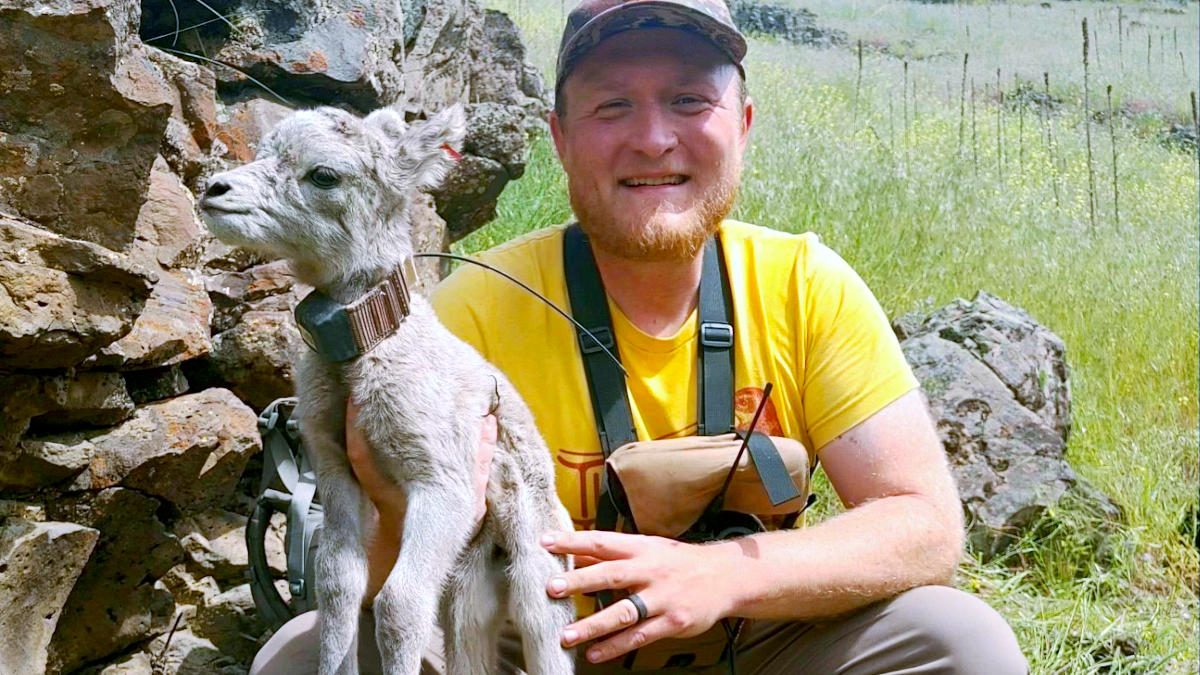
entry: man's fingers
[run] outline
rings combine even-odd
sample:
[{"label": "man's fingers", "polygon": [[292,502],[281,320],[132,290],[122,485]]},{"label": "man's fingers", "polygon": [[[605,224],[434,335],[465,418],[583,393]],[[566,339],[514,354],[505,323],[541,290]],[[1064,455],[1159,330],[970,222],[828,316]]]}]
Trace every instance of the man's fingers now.
[{"label": "man's fingers", "polygon": [[553,597],[563,598],[576,594],[593,592],[608,589],[626,589],[636,585],[641,586],[647,581],[642,575],[634,573],[634,568],[622,561],[606,561],[575,569],[552,577],[547,584],[547,592]]},{"label": "man's fingers", "polygon": [[480,438],[481,443],[495,445],[497,441],[498,435],[497,429],[498,425],[497,417],[493,414],[488,414],[483,419]]},{"label": "man's fingers", "polygon": [[586,652],[586,658],[593,663],[608,661],[661,639],[676,636],[679,629],[663,615],[651,617],[624,630],[610,638],[588,648]]},{"label": "man's fingers", "polygon": [[548,532],[542,535],[541,544],[552,553],[561,554],[573,554],[579,556],[588,556],[602,560],[622,559],[631,557],[645,549],[648,537],[614,532],[591,530],[593,531],[573,531],[569,532],[557,531]]},{"label": "man's fingers", "polygon": [[634,604],[629,599],[623,599],[601,611],[566,627],[562,632],[561,641],[564,647],[570,647],[599,638],[606,636],[619,630],[633,626],[638,622],[638,613]]},{"label": "man's fingers", "polygon": [[497,437],[497,418],[493,415],[489,414],[482,419],[480,434],[480,440],[476,455],[474,482],[474,491],[476,503],[475,514],[475,520],[480,522],[486,513],[486,494],[491,464],[496,447]]}]

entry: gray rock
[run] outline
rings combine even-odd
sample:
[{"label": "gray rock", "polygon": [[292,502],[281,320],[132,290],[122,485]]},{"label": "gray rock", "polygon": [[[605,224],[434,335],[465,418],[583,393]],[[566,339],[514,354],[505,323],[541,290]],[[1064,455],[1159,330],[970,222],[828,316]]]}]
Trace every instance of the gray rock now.
[{"label": "gray rock", "polygon": [[196,574],[210,577],[221,583],[245,580],[248,567],[248,559],[245,541],[246,516],[220,509],[196,513],[177,522],[172,531],[179,538],[188,557],[190,569]]},{"label": "gray rock", "polygon": [[52,369],[76,366],[88,356],[129,332],[149,295],[156,276],[127,257],[91,243],[67,238],[32,226],[26,222],[0,213],[0,311],[0,368]]},{"label": "gray rock", "polygon": [[115,662],[95,671],[99,675],[145,675],[150,672],[156,675],[246,675],[247,666],[220,652],[211,641],[194,635],[189,629],[182,628],[172,633],[161,635],[151,640],[143,650],[124,657]]},{"label": "gray rock", "polygon": [[76,478],[89,464],[95,453],[95,447],[77,432],[22,439],[14,452],[8,454],[0,468],[0,486],[6,489],[32,490],[55,485]]},{"label": "gray rock", "polygon": [[212,329],[214,334],[226,331],[234,327],[244,313],[251,310],[291,312],[300,300],[310,289],[294,280],[290,272],[288,263],[282,260],[251,267],[243,271],[226,271],[206,277],[205,285],[213,305]]},{"label": "gray rock", "polygon": [[258,647],[255,637],[265,631],[266,627],[262,622],[256,610],[249,584],[242,584],[210,599],[206,605],[197,607],[196,615],[189,624],[193,633],[212,642],[220,652],[240,661],[249,662],[253,657]]},{"label": "gray rock", "polygon": [[241,163],[248,162],[254,159],[258,144],[270,129],[290,113],[292,109],[273,100],[258,98],[247,99],[219,107],[217,114],[219,123],[217,137],[225,149],[225,157],[232,162]]},{"label": "gray rock", "polygon": [[[449,250],[450,239],[445,221],[437,214],[433,196],[421,193],[414,198],[411,209],[411,221],[414,252],[445,252]],[[426,297],[430,296],[439,281],[449,273],[450,267],[445,259],[423,258],[415,262],[418,273],[418,282],[415,290]]]},{"label": "gray rock", "polygon": [[530,117],[544,119],[548,113],[550,97],[538,70],[530,64],[517,27],[503,11],[485,10],[483,29],[473,46],[475,54],[471,76],[472,100],[493,102],[523,107]]},{"label": "gray rock", "polygon": [[172,365],[205,355],[212,349],[209,326],[212,305],[202,283],[194,273],[183,271],[163,271],[151,295],[129,334],[102,349],[87,365],[94,367],[132,369]]},{"label": "gray rock", "polygon": [[195,201],[191,192],[171,169],[161,155],[154,162],[145,199],[135,224],[135,237],[130,253],[149,268],[159,267],[172,268],[196,265],[207,235],[196,215]]},{"label": "gray rock", "polygon": [[464,237],[494,217],[497,198],[509,180],[509,176],[503,165],[494,160],[472,155],[465,155],[434,195],[438,205],[438,215],[446,222],[451,241]]},{"label": "gray rock", "polygon": [[44,380],[43,390],[48,396],[46,412],[31,421],[34,429],[54,429],[79,426],[102,426],[116,424],[128,418],[134,411],[133,402],[126,389],[124,380],[118,372],[82,372],[69,376],[50,377]]},{"label": "gray rock", "polygon": [[235,327],[215,337],[212,361],[223,379],[236,394],[259,411],[276,398],[294,395],[294,360],[306,348],[289,312],[267,312],[251,311],[245,313]]},{"label": "gray rock", "polygon": [[0,522],[0,671],[9,675],[39,675],[46,671],[48,647],[67,597],[88,560],[99,536],[97,530],[70,523],[50,522],[33,522],[10,518]]},{"label": "gray rock", "polygon": [[[204,173],[217,167],[216,156],[222,151],[218,138],[219,129],[216,107],[216,79],[212,70],[204,65],[184,60],[158,49],[147,49],[146,53],[170,84],[172,108],[165,135],[162,151],[172,171],[192,189],[198,187],[196,180]],[[146,18],[143,13],[143,24]]]},{"label": "gray rock", "polygon": [[730,9],[734,22],[743,32],[753,35],[765,35],[780,38],[794,43],[826,47],[846,43],[846,34],[842,31],[821,27],[816,24],[816,16],[810,10],[748,0],[731,0]]},{"label": "gray rock", "polygon": [[[221,593],[220,586],[212,576],[198,576],[189,571],[189,565],[181,564],[173,567],[158,581],[170,591],[177,605],[199,606]],[[181,544],[187,553],[187,542],[181,539]]]},{"label": "gray rock", "polygon": [[100,489],[118,485],[133,488],[166,500],[187,514],[226,502],[233,493],[248,457],[261,449],[256,415],[228,390],[211,389],[138,408],[133,418],[105,434],[88,439],[94,448],[88,469],[80,479],[81,488]]},{"label": "gray rock", "polygon": [[509,181],[520,177],[524,171],[525,165],[528,112],[517,106],[488,102],[468,106],[468,133],[464,141],[464,156],[435,194],[439,216],[445,220],[451,242],[457,241],[495,217],[495,202]]},{"label": "gray rock", "polygon": [[41,504],[4,499],[0,499],[0,519],[14,519],[25,520],[35,522],[42,522],[46,521],[45,509]]},{"label": "gray rock", "polygon": [[427,0],[417,34],[402,55],[400,87],[382,101],[404,101],[409,112],[414,115],[431,110],[438,110],[454,102],[489,100],[485,92],[472,92],[470,88],[472,68],[471,51],[462,47],[470,45],[482,28],[483,19],[478,5],[468,0]]},{"label": "gray rock", "polygon": [[111,372],[77,372],[64,374],[18,373],[0,376],[0,410],[3,414],[3,420],[0,424],[0,464],[6,449],[10,449],[32,425],[34,434],[83,426],[104,426],[118,423],[126,419],[133,413],[134,405],[120,374]]},{"label": "gray rock", "polygon": [[[287,569],[286,548],[285,544],[286,538],[286,514],[276,512],[271,515],[270,523],[265,536],[264,549],[269,567],[272,572],[278,574],[286,574]],[[287,584],[285,579],[282,585],[286,590]],[[289,596],[283,595],[286,600]]]},{"label": "gray rock", "polygon": [[489,102],[467,106],[468,119],[467,134],[463,143],[463,150],[468,153],[497,161],[503,166],[510,179],[517,179],[523,174],[527,146],[524,122],[525,112],[518,107]]},{"label": "gray rock", "polygon": [[161,505],[159,501],[133,490],[114,488],[91,494],[61,498],[47,505],[48,514],[54,519],[78,523],[100,531],[100,537],[91,556],[69,595],[50,644],[48,672],[70,671],[86,663],[95,661],[168,629],[174,613],[174,603],[168,590],[155,587],[155,581],[184,557],[177,539],[166,531],[156,514]]},{"label": "gray rock", "polygon": [[38,487],[55,483],[78,473],[89,462],[90,452],[80,444],[76,434],[68,434],[64,440],[55,437],[54,430],[114,424],[127,419],[135,409],[119,373],[77,372],[71,375],[57,375],[18,373],[0,377],[0,487]]},{"label": "gray rock", "polygon": [[[231,17],[237,27],[233,32],[224,24],[204,26],[176,37],[172,35],[175,14],[166,2],[147,2],[147,19],[141,32],[150,44],[167,48],[174,40],[176,49],[199,54],[203,48],[213,58],[234,67],[215,69],[222,95],[231,97],[260,96],[283,97],[291,103],[306,104],[339,101],[363,112],[396,99],[403,95],[402,70],[406,62],[417,58],[421,27],[427,23],[423,0],[411,0],[381,5],[356,4],[342,0],[308,0],[284,5],[263,0],[247,0],[220,4],[223,15]],[[180,6],[177,15],[182,25],[195,25],[212,18],[201,6]]]},{"label": "gray rock", "polygon": [[66,0],[44,3],[21,0],[0,0],[0,46],[0,200],[0,210],[10,210],[52,231],[119,250],[131,242],[151,166],[158,152],[171,109],[171,88],[147,57],[136,35],[139,4],[117,0]]},{"label": "gray rock", "polygon": [[1070,430],[1070,389],[1063,342],[1058,336],[1039,324],[1025,312],[982,290],[972,301],[956,300],[933,314],[925,323],[920,332],[934,333],[963,347],[989,368],[1011,391],[1021,405],[1036,414],[1066,441]]},{"label": "gray rock", "polygon": [[24,439],[0,464],[0,486],[34,488],[50,485],[74,476],[73,488],[97,490],[122,485],[163,498],[187,513],[225,502],[232,495],[248,457],[261,449],[256,416],[228,390],[213,389],[139,407],[131,418],[113,429],[64,433]]},{"label": "gray rock", "polygon": [[253,266],[271,262],[258,253],[245,248],[228,245],[215,238],[209,238],[201,255],[200,268],[205,273],[214,273],[244,270]]},{"label": "gray rock", "polygon": [[1072,490],[1074,496],[1095,503],[1097,511],[1118,520],[1121,512],[1111,500],[1080,480],[1064,458],[1069,421],[1069,398],[1062,341],[1026,314],[993,296],[981,293],[970,303],[959,299],[922,322],[911,316],[902,317],[895,325],[903,351],[927,396],[940,439],[948,455],[968,520],[968,537],[971,547],[986,560],[999,553]]}]

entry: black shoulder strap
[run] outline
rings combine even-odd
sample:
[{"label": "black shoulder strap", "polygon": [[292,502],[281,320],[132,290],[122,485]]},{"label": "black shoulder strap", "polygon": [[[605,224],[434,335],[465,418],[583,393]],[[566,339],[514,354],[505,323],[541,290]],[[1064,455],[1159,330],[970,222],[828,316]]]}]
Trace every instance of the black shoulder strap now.
[{"label": "black shoulder strap", "polygon": [[722,250],[714,236],[706,243],[699,294],[699,378],[697,396],[698,413],[697,418],[698,428],[697,435],[718,435],[734,429],[733,330],[731,301],[728,278]]},{"label": "black shoulder strap", "polygon": [[[623,373],[589,335],[577,330],[598,432],[605,458],[618,447],[636,439]],[[615,343],[605,292],[586,236],[577,223],[564,231],[564,271],[573,317],[619,358],[619,349]]]},{"label": "black shoulder strap", "polygon": [[[733,341],[732,308],[727,274],[718,241],[714,236],[705,246],[699,301],[699,380],[697,394],[698,435],[721,434],[733,429]],[[606,458],[612,450],[636,439],[622,372],[589,336],[577,330],[600,440]],[[564,270],[573,317],[619,356],[619,349],[613,338],[612,323],[602,282],[586,236],[578,224],[572,224],[564,233]]]}]

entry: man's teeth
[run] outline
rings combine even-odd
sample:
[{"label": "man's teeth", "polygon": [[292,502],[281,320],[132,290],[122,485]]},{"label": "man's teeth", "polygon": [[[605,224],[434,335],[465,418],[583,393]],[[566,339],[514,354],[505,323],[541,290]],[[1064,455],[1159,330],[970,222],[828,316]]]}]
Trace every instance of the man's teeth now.
[{"label": "man's teeth", "polygon": [[622,182],[627,186],[634,187],[641,186],[676,185],[684,182],[684,176],[671,176],[659,178],[637,178],[627,179]]}]

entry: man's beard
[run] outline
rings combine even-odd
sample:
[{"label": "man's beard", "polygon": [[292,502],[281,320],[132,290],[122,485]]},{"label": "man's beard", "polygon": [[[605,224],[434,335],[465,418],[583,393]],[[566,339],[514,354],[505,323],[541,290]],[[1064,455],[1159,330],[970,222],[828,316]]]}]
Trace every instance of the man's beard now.
[{"label": "man's beard", "polygon": [[702,194],[693,210],[681,219],[679,214],[670,211],[669,206],[661,205],[644,217],[639,218],[635,214],[617,215],[585,196],[587,189],[578,189],[568,181],[568,189],[571,206],[581,226],[595,247],[613,256],[630,261],[687,262],[694,260],[708,239],[714,235],[734,204],[740,180],[741,165],[738,161],[731,169],[721,172],[721,177],[709,190]]}]

